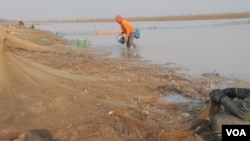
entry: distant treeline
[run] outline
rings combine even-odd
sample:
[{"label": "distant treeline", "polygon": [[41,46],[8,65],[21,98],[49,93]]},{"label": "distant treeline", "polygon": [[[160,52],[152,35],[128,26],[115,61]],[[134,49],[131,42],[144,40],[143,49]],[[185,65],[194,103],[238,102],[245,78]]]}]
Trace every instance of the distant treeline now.
[{"label": "distant treeline", "polygon": [[[125,17],[127,20],[132,21],[173,21],[190,20],[203,20],[220,19],[229,19],[246,18],[250,18],[250,12],[243,12],[241,13],[232,13],[214,14],[207,14],[189,15],[181,15],[175,16],[177,15],[167,16],[147,17]],[[90,19],[86,19],[68,20],[61,20],[61,22],[114,22],[114,18],[92,18]]]},{"label": "distant treeline", "polygon": [[[173,21],[192,20],[204,20],[229,19],[245,18],[249,18],[250,20],[250,12],[241,12],[239,13],[228,13],[210,14],[202,14],[190,15],[192,14],[186,15],[178,15],[162,16],[144,17],[123,17],[130,21]],[[114,18],[91,18],[87,19],[83,19],[67,20],[56,20],[38,21],[28,21],[31,22],[35,23],[44,22],[113,22],[115,21]],[[14,21],[9,21],[2,19],[0,19],[0,22],[16,22]]]}]

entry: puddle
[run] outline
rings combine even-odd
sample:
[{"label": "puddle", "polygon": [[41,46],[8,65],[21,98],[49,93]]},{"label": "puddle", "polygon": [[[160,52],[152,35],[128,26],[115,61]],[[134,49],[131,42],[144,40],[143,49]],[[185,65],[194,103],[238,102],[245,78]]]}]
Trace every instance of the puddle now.
[{"label": "puddle", "polygon": [[199,102],[201,101],[193,98],[183,96],[179,94],[169,94],[171,95],[166,95],[168,96],[164,97],[164,101],[170,102],[173,103],[186,103],[195,102]]}]

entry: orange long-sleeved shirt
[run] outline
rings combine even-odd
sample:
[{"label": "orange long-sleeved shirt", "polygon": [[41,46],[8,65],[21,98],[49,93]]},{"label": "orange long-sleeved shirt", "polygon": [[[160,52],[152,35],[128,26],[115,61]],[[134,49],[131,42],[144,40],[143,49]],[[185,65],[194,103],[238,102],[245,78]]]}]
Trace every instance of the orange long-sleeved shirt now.
[{"label": "orange long-sleeved shirt", "polygon": [[132,24],[126,20],[123,19],[120,25],[121,25],[122,33],[124,33],[126,36],[126,40],[128,40],[129,34],[132,32],[134,32],[134,28]]}]

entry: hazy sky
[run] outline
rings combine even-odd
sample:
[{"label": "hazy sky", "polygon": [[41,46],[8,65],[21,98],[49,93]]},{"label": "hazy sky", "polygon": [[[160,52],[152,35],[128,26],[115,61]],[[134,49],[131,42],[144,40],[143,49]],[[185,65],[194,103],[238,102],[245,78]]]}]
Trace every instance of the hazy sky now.
[{"label": "hazy sky", "polygon": [[118,14],[126,17],[149,16],[157,16],[197,14],[223,13],[230,12],[241,12],[250,11],[250,0],[0,0],[0,19],[15,20],[21,19],[26,20],[39,20],[62,19],[73,19],[96,18],[111,18]]}]

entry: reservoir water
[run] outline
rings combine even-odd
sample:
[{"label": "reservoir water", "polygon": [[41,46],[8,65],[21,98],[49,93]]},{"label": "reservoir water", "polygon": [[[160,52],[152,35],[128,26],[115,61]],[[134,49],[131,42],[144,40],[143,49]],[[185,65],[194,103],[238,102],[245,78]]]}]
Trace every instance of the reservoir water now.
[{"label": "reservoir water", "polygon": [[[164,64],[169,63],[186,68],[185,73],[193,75],[199,75],[203,73],[215,72],[223,76],[242,79],[250,82],[250,19],[235,19],[233,20],[214,20],[192,21],[168,21],[132,22],[135,26],[141,30],[141,39],[135,39],[135,41],[139,47],[138,50],[140,59],[150,61],[151,63]],[[125,45],[118,43],[115,34],[111,35],[102,35],[98,36],[95,34],[96,30],[109,31],[117,31],[120,27],[114,22],[99,22],[95,23],[60,23],[42,24],[36,25],[36,28],[50,31],[71,40],[75,40],[79,38],[87,39],[92,47],[103,49],[111,52],[111,57],[123,57],[122,52],[126,49]]]}]

